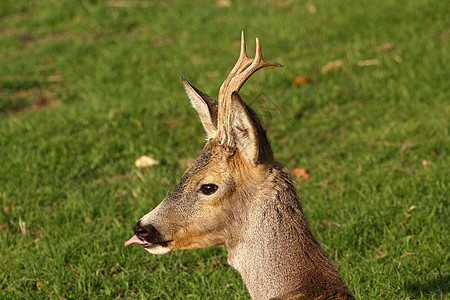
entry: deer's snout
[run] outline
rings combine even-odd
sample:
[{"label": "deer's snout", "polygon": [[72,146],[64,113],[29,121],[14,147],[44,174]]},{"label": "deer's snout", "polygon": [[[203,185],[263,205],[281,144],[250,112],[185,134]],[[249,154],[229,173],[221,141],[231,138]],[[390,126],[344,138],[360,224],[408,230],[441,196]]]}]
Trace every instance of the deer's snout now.
[{"label": "deer's snout", "polygon": [[156,244],[161,243],[167,241],[163,239],[161,234],[152,224],[142,225],[141,221],[139,221],[134,225],[133,229],[135,234],[142,240],[148,242],[152,244]]}]

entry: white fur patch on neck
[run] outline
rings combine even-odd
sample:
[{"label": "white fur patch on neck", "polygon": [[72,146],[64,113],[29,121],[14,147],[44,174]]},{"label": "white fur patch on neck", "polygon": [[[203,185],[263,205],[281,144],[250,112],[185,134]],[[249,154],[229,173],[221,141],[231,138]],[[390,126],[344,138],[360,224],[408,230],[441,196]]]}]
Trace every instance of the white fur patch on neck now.
[{"label": "white fur patch on neck", "polygon": [[145,250],[146,250],[152,254],[155,254],[160,255],[165,254],[171,251],[172,249],[169,247],[158,246],[160,245],[150,248],[145,248]]},{"label": "white fur patch on neck", "polygon": [[228,253],[227,258],[228,264],[230,265],[236,270],[242,274],[241,272],[245,271],[244,270],[247,257],[246,253],[247,253],[246,249],[240,245],[238,245],[233,249],[228,249]]}]

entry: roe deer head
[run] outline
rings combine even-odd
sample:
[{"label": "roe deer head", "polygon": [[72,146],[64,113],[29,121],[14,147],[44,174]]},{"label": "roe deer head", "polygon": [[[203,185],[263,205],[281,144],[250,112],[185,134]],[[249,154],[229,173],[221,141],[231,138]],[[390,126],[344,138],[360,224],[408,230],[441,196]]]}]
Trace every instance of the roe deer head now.
[{"label": "roe deer head", "polygon": [[256,54],[254,59],[247,58],[244,37],[242,32],[240,57],[229,75],[220,88],[218,101],[198,90],[183,77],[182,82],[193,106],[197,111],[207,135],[207,142],[201,154],[187,170],[175,190],[154,209],[139,220],[133,227],[135,235],[124,245],[139,244],[152,254],[163,254],[173,250],[198,248],[224,244],[228,251],[228,261],[241,275],[253,299],[354,299],[335,268],[311,233],[287,168],[275,160],[266,134],[255,112],[243,102],[238,92],[243,84],[254,72],[263,67],[281,65],[263,59],[258,38],[256,41]]}]

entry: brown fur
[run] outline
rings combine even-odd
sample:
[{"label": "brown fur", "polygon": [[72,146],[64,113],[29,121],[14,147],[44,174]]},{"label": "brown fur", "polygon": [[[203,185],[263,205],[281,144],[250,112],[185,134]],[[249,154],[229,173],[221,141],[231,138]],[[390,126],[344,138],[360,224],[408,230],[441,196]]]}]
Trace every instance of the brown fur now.
[{"label": "brown fur", "polygon": [[[203,152],[196,161],[186,172],[176,190],[163,201],[169,204],[162,215],[162,221],[155,220],[154,224],[162,235],[166,235],[172,250],[189,249],[225,244],[229,252],[229,261],[241,274],[254,300],[272,297],[279,299],[326,299],[353,299],[350,293],[335,268],[311,233],[305,218],[288,170],[277,161],[271,166],[253,166],[243,158],[239,150],[232,153],[225,152],[217,141],[213,139],[208,142]],[[222,188],[221,193],[209,201],[198,203],[193,199],[185,199],[187,192],[205,182],[214,182]],[[177,202],[177,209],[181,208],[183,212],[175,212],[169,203]],[[194,206],[183,207],[185,200],[193,202]],[[172,235],[172,228],[178,228]]]},{"label": "brown fur", "polygon": [[[151,244],[159,244],[169,250],[189,249],[219,245],[226,245],[228,252],[228,261],[241,275],[253,299],[354,299],[333,264],[328,258],[311,232],[301,206],[289,172],[284,166],[275,160],[265,132],[255,112],[241,100],[237,92],[232,92],[227,113],[232,115],[222,117],[224,121],[231,120],[231,126],[221,125],[228,140],[226,144],[222,143],[223,136],[217,133],[219,115],[224,112],[218,111],[217,102],[191,85],[183,77],[183,83],[194,107],[198,112],[207,133],[210,138],[199,156],[184,174],[177,188],[152,211],[143,217],[137,224],[137,234],[146,230],[155,236],[143,235],[142,239]],[[214,184],[219,188],[211,195],[202,194],[202,185]]]}]

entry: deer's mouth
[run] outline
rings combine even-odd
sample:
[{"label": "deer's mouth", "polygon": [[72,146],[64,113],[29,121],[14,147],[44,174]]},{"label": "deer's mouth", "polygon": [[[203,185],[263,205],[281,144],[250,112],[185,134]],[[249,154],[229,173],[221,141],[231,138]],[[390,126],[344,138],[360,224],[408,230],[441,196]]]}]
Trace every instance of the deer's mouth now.
[{"label": "deer's mouth", "polygon": [[172,250],[168,243],[170,243],[170,241],[166,241],[154,243],[151,243],[145,240],[146,236],[140,235],[133,235],[129,240],[124,243],[125,247],[133,244],[140,245],[144,248],[151,253],[156,254],[163,254],[168,252]]},{"label": "deer's mouth", "polygon": [[145,240],[145,237],[141,235],[135,235],[132,237],[127,241],[126,241],[124,245],[127,246],[134,244],[141,245],[145,248],[153,248],[157,246],[168,247],[168,243],[171,241],[166,241],[154,243],[148,242],[150,241]]}]

